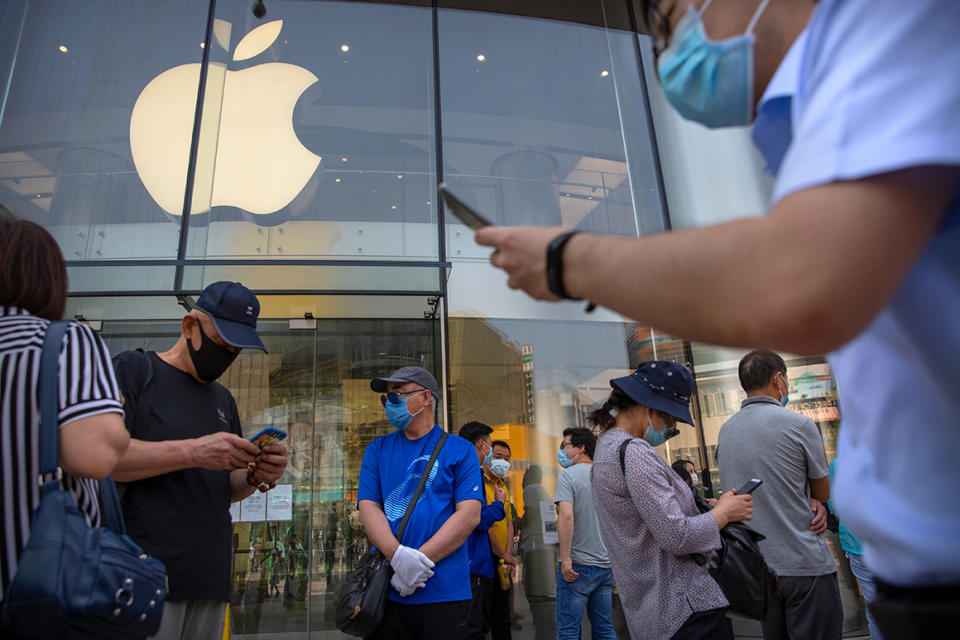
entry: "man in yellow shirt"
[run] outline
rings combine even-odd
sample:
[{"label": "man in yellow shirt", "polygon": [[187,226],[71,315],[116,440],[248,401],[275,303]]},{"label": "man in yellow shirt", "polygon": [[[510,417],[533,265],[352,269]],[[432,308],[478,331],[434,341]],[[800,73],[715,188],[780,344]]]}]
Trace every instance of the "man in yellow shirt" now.
[{"label": "man in yellow shirt", "polygon": [[[510,469],[511,451],[508,443],[502,440],[492,441],[492,458],[489,464],[484,466],[484,485],[488,503],[494,500],[496,489],[500,488],[507,493],[504,503],[506,515],[504,519],[494,523],[488,531],[491,549],[495,563],[495,574],[493,592],[489,610],[489,623],[492,640],[511,640],[511,617],[512,579],[516,565],[513,555],[514,526],[513,521],[515,516],[510,497],[508,484],[505,479]],[[512,578],[504,585],[506,575]],[[501,570],[501,561],[507,570]]]}]

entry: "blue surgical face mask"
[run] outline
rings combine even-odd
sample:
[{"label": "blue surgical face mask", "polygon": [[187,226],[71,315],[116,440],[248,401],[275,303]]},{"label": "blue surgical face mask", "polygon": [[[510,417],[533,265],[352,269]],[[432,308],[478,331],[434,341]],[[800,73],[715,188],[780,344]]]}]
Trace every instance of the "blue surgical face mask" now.
[{"label": "blue surgical face mask", "polygon": [[492,463],[493,462],[492,455],[492,451],[491,449],[486,455],[483,462],[483,466],[487,466],[489,467]]},{"label": "blue surgical face mask", "polygon": [[384,404],[386,416],[391,425],[398,429],[403,429],[410,423],[414,416],[420,413],[424,407],[423,407],[415,414],[411,414],[407,408],[408,397],[397,397],[397,403],[389,400]]},{"label": "blue surgical face mask", "polygon": [[685,118],[699,122],[711,128],[746,125],[751,121],[753,112],[753,29],[770,0],[764,0],[755,13],[744,35],[720,41],[711,40],[706,34],[701,17],[712,0],[708,0],[698,12],[691,6],[676,27],[670,44],[658,59],[658,73],[667,99]]},{"label": "blue surgical face mask", "polygon": [[491,472],[494,476],[502,478],[510,471],[510,461],[503,459],[496,459],[489,463]]},{"label": "blue surgical face mask", "polygon": [[656,447],[666,442],[666,438],[667,428],[665,427],[659,431],[654,428],[652,422],[652,418],[648,422],[648,427],[644,433],[643,437],[651,446]]},{"label": "blue surgical face mask", "polygon": [[564,468],[568,468],[574,464],[574,461],[570,459],[567,455],[565,450],[562,449],[558,451],[557,460],[559,465]]}]

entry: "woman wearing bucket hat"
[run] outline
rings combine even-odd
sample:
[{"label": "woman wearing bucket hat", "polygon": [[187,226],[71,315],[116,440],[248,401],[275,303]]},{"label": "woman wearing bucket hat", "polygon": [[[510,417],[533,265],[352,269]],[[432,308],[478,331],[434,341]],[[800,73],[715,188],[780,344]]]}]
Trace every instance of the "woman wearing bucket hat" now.
[{"label": "woman wearing bucket hat", "polygon": [[677,433],[676,422],[693,423],[688,409],[693,383],[691,372],[681,364],[665,361],[643,362],[632,375],[610,380],[613,390],[602,406],[588,417],[603,432],[598,440],[592,471],[592,492],[604,542],[610,554],[615,579],[632,638],[732,638],[732,632],[724,613],[728,603],[716,581],[690,554],[710,554],[721,546],[719,530],[730,522],[749,520],[753,509],[752,497],[726,493],[712,511],[701,515],[689,488],[653,448]]}]

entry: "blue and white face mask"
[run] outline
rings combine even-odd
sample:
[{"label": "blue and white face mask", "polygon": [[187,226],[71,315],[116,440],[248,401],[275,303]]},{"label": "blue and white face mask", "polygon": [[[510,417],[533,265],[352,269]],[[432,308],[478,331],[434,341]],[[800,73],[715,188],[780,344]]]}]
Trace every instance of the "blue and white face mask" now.
[{"label": "blue and white face mask", "polygon": [[658,59],[658,72],[663,89],[669,102],[684,117],[712,128],[747,125],[751,120],[753,111],[753,29],[770,0],[764,0],[755,13],[744,35],[720,41],[711,40],[705,31],[701,17],[712,1],[707,0],[699,12],[691,6],[678,24],[670,44]]},{"label": "blue and white face mask", "polygon": [[386,416],[391,425],[398,429],[403,429],[412,421],[413,417],[421,412],[426,407],[423,407],[414,414],[410,413],[407,407],[407,403],[408,397],[402,397],[395,393],[391,393],[387,395],[387,400],[383,402]]}]

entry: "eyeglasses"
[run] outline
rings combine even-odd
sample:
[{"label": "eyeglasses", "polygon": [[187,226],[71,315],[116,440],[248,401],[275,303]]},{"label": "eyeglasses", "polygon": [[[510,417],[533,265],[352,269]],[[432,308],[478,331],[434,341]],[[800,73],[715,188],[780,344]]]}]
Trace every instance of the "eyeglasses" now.
[{"label": "eyeglasses", "polygon": [[385,406],[389,402],[393,404],[399,404],[401,396],[405,397],[426,391],[426,389],[415,390],[402,392],[393,391],[380,396],[381,404]]},{"label": "eyeglasses", "polygon": [[666,48],[671,34],[671,29],[668,17],[659,8],[660,0],[651,0],[646,16],[646,22],[651,32],[655,56],[659,56]]},{"label": "eyeglasses", "polygon": [[564,441],[565,442],[561,442],[559,449],[563,450],[567,447],[572,447],[574,446],[572,442],[568,442]]}]

